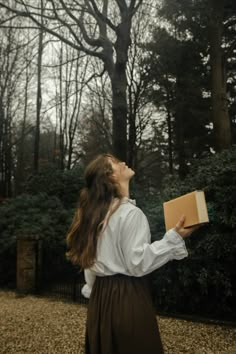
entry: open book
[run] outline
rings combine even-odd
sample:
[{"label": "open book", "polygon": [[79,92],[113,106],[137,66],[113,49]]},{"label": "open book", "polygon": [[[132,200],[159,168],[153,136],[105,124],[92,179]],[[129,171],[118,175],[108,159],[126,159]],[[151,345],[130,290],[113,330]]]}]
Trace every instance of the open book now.
[{"label": "open book", "polygon": [[196,191],[189,193],[179,197],[163,203],[164,215],[166,230],[167,231],[172,228],[174,228],[182,215],[186,215],[185,216],[184,228],[190,227],[192,226],[209,222],[209,220],[207,208],[204,191]]}]

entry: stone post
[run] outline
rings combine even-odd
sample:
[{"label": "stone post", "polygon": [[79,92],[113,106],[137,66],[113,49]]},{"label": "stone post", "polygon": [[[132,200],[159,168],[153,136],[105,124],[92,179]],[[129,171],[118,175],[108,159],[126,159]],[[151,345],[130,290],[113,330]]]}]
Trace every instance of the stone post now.
[{"label": "stone post", "polygon": [[17,285],[17,291],[23,293],[38,293],[40,289],[41,281],[42,256],[42,240],[37,236],[22,236],[17,238]]}]

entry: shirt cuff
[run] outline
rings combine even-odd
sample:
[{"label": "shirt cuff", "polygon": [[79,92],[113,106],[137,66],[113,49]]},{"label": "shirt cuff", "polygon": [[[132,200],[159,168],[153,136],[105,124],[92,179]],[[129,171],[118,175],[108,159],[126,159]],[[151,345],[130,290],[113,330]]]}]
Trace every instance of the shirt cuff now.
[{"label": "shirt cuff", "polygon": [[178,234],[174,228],[169,230],[168,230],[165,235],[164,238],[169,244],[173,246],[172,252],[173,258],[174,259],[179,260],[188,256],[188,251],[187,251],[184,239]]},{"label": "shirt cuff", "polygon": [[85,284],[82,288],[81,291],[82,295],[86,298],[89,299],[91,294],[91,290],[93,290],[87,285],[89,284]]}]

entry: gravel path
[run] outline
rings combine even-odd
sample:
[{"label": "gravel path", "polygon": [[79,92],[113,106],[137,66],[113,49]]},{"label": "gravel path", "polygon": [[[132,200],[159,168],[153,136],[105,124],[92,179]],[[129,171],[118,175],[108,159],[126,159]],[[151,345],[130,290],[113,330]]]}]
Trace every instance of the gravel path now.
[{"label": "gravel path", "polygon": [[[86,306],[55,299],[37,297],[29,295],[21,297],[12,291],[4,291],[0,290],[0,354],[83,354],[85,329]],[[236,354],[236,328],[227,327],[194,323],[188,321],[159,317],[159,325],[166,354],[180,354],[184,353],[195,354]]]}]

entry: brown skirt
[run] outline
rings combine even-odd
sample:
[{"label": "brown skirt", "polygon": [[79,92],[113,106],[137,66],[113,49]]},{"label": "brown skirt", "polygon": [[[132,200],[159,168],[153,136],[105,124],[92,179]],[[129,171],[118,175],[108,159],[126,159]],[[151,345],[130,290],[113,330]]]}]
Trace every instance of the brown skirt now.
[{"label": "brown skirt", "polygon": [[85,354],[160,354],[164,353],[151,296],[149,284],[149,277],[131,277],[118,274],[113,276],[97,277],[89,300],[86,329]]}]

